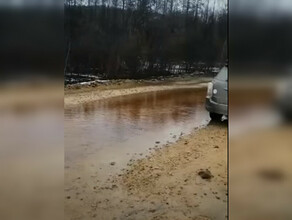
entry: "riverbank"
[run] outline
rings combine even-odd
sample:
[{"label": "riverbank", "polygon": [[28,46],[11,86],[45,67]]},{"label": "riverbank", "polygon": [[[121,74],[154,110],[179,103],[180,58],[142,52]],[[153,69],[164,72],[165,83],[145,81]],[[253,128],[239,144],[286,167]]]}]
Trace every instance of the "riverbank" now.
[{"label": "riverbank", "polygon": [[70,86],[65,87],[64,96],[64,103],[65,107],[68,107],[80,104],[114,97],[128,95],[150,92],[166,90],[184,88],[201,88],[206,87],[208,82],[212,81],[212,78],[206,77],[185,77],[183,78],[175,78],[163,81],[159,80],[151,81],[153,80],[114,80],[109,82],[103,83],[99,83],[81,84]]}]

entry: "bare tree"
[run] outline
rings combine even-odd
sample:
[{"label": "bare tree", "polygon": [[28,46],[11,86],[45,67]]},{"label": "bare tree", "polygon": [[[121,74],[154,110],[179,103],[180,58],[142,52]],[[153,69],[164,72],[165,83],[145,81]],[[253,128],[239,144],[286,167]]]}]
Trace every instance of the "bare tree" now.
[{"label": "bare tree", "polygon": [[210,66],[220,61],[227,55],[222,52],[227,34],[227,11],[217,9],[215,4],[210,7],[210,0],[86,0],[65,0],[65,37],[67,46],[65,56],[65,71],[86,72],[93,71],[109,78],[118,78],[129,77],[133,78],[146,77],[153,75],[171,74],[175,65],[184,66],[184,71],[190,72],[198,68],[198,63],[203,62]]}]

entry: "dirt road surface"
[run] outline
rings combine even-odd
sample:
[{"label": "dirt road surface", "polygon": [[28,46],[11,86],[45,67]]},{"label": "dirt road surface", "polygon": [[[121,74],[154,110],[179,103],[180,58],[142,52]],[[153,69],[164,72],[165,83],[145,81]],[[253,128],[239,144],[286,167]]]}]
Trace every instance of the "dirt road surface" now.
[{"label": "dirt road surface", "polygon": [[[159,140],[149,146],[144,153],[134,154],[125,166],[121,166],[117,161],[109,161],[97,169],[94,154],[90,156],[90,160],[86,159],[79,165],[80,169],[75,169],[74,161],[70,161],[70,167],[65,168],[65,219],[75,220],[79,219],[118,220],[184,220],[188,219],[197,220],[223,220],[227,218],[227,122],[214,123],[208,123],[196,128],[188,134],[168,134],[176,142],[166,142]],[[70,90],[65,93],[65,108],[79,104],[125,95],[181,88],[205,88],[205,83],[201,83],[195,82],[174,83],[170,85],[132,86],[117,86],[117,88],[90,88],[78,90]],[[186,94],[200,94],[199,92],[191,93],[189,89]],[[189,103],[189,99],[182,101]],[[148,104],[151,99],[146,99]],[[165,114],[169,111],[164,110]],[[92,132],[96,134],[97,130]],[[73,143],[69,141],[65,143]]]},{"label": "dirt road surface", "polygon": [[164,82],[146,82],[138,84],[135,82],[125,82],[120,84],[106,85],[96,86],[98,87],[83,86],[77,89],[65,89],[65,94],[64,101],[65,107],[72,106],[85,103],[119,96],[135,94],[158,91],[175,89],[184,88],[203,88],[207,86],[207,83],[212,80],[209,78],[193,78],[189,79],[181,79],[176,81]]},{"label": "dirt road surface", "polygon": [[[92,186],[92,195],[85,198],[82,192],[82,188],[89,187],[81,184],[82,180],[77,177],[74,188],[65,190],[66,201],[65,204],[65,211],[66,219],[126,219],[130,220],[149,219],[167,219],[175,220],[194,219],[192,220],[226,219],[227,211],[227,126],[225,123],[213,124],[211,123],[205,128],[194,130],[192,134],[186,136],[182,136],[175,144],[162,146],[157,145],[149,149],[149,155],[142,159],[129,161],[128,167],[120,171],[118,175],[112,176],[104,183],[100,183],[96,179],[96,185]],[[108,166],[116,166],[114,162]],[[78,207],[78,209],[72,209],[72,207]]]}]

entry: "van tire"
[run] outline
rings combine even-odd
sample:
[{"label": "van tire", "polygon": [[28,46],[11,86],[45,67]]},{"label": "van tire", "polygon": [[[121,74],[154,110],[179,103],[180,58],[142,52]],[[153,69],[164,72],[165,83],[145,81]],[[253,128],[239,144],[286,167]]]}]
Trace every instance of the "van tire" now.
[{"label": "van tire", "polygon": [[284,120],[284,122],[289,123],[291,123],[292,121],[292,113],[290,111],[284,110],[286,111],[282,111],[282,117]]},{"label": "van tire", "polygon": [[212,121],[220,121],[221,120],[223,115],[221,114],[214,113],[210,112],[209,115]]}]

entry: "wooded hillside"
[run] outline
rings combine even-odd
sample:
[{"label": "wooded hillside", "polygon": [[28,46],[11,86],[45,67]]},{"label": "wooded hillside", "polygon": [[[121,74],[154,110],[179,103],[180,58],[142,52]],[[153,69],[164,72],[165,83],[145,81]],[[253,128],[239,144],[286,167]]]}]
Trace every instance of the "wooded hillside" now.
[{"label": "wooded hillside", "polygon": [[227,18],[227,7],[216,8],[217,4],[207,0],[93,0],[83,1],[71,0],[65,0],[65,40],[66,44],[65,59],[65,73],[82,73],[99,75],[105,78],[146,78],[152,76],[174,74],[180,72],[192,72],[200,68],[210,67],[224,62],[226,58]]}]

